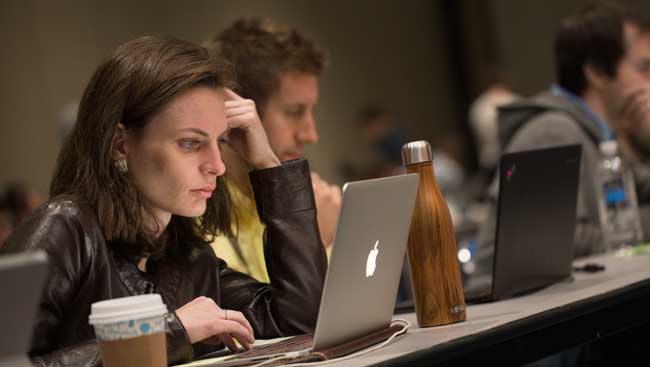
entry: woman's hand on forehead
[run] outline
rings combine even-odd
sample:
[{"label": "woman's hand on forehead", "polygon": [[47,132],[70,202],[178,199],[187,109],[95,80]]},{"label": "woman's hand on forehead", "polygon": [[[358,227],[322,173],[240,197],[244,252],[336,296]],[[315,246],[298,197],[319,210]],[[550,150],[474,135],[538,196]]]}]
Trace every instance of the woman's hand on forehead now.
[{"label": "woman's hand on forehead", "polygon": [[230,131],[225,142],[255,169],[269,168],[280,165],[280,162],[273,152],[269,144],[268,139],[261,123],[254,101],[243,98],[228,88],[225,88],[225,102],[226,122]]}]

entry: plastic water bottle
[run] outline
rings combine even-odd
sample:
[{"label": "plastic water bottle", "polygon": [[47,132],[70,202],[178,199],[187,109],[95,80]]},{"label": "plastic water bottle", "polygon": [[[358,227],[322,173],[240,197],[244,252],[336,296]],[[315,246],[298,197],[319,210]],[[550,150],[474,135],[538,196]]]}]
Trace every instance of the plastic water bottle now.
[{"label": "plastic water bottle", "polygon": [[630,171],[626,169],[624,162],[618,153],[618,147],[616,140],[601,142],[599,148],[603,157],[598,167],[597,178],[600,219],[604,240],[608,250],[614,251],[641,243],[643,236],[634,181]]}]

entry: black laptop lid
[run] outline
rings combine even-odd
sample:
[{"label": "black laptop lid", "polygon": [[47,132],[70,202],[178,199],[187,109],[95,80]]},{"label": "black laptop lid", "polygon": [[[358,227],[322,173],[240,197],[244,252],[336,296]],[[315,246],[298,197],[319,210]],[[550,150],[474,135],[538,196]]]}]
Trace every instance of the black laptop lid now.
[{"label": "black laptop lid", "polygon": [[573,245],[575,226],[578,183],[582,150],[580,145],[565,146],[504,154],[501,159],[499,174],[499,194],[495,254],[492,288],[492,299],[500,299],[523,293],[552,284],[570,276],[573,257]]},{"label": "black laptop lid", "polygon": [[3,295],[0,307],[0,323],[2,327],[0,334],[0,365],[8,361],[18,361],[22,357],[26,358],[29,347],[32,330],[48,269],[47,256],[43,250],[34,252],[5,255],[0,255],[0,291]]}]

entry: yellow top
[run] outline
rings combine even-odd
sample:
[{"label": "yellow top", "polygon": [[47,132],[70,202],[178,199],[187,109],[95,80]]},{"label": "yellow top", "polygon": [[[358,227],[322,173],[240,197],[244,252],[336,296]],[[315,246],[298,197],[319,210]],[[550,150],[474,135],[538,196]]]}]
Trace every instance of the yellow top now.
[{"label": "yellow top", "polygon": [[[237,271],[248,274],[259,281],[269,283],[269,278],[265,262],[263,237],[265,226],[259,219],[254,199],[243,192],[234,184],[230,182],[228,189],[233,204],[232,213],[233,223],[231,228],[235,238],[229,238],[222,235],[218,236],[211,244],[216,256],[226,261],[229,267]],[[327,246],[326,251],[328,261],[332,246]]]},{"label": "yellow top", "polygon": [[237,271],[245,273],[262,282],[269,283],[269,278],[266,267],[263,246],[263,235],[265,227],[259,218],[254,199],[245,194],[233,184],[229,184],[228,188],[233,204],[233,219],[232,230],[235,238],[229,238],[225,236],[219,236],[213,241],[211,245],[217,256],[225,261],[229,267]]}]

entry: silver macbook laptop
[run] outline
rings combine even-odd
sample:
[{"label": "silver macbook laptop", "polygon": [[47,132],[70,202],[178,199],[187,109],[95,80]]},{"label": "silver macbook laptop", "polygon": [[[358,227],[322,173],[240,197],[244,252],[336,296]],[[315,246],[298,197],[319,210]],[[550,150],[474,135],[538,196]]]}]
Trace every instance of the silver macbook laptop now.
[{"label": "silver macbook laptop", "polygon": [[418,187],[419,177],[416,173],[345,184],[341,210],[327,274],[314,336],[313,348],[317,350],[333,346],[345,341],[388,327],[391,321]]},{"label": "silver macbook laptop", "polygon": [[0,322],[2,326],[0,334],[0,367],[9,366],[32,366],[27,357],[34,322],[44,283],[47,273],[47,256],[42,250],[37,252],[0,255],[0,294],[7,296],[0,304]]},{"label": "silver macbook laptop", "polygon": [[[347,183],[343,188],[342,203],[313,339],[304,340],[308,343],[295,347],[297,343],[290,343],[293,350],[320,350],[347,342],[390,326],[416,197],[419,179],[418,174],[407,174],[384,178]],[[231,359],[214,363],[213,366],[234,366],[267,359],[289,351],[273,349],[268,354],[251,356],[235,356]]]}]

